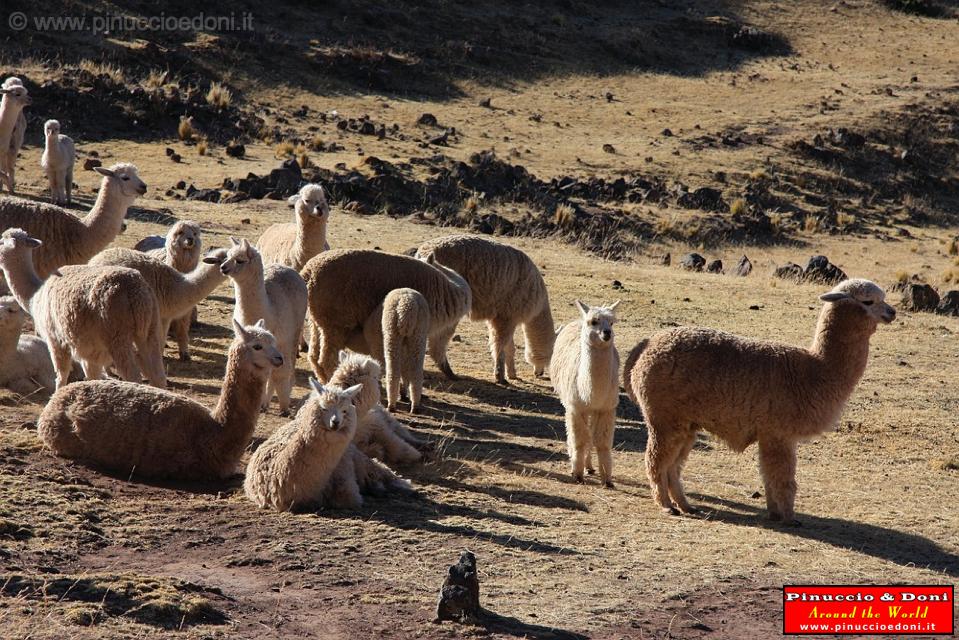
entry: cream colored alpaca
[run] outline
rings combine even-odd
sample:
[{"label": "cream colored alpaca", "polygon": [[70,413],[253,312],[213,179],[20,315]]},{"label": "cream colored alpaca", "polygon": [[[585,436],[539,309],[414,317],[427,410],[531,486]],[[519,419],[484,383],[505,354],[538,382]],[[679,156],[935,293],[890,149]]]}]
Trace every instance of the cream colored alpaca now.
[{"label": "cream colored alpaca", "polygon": [[415,436],[404,426],[392,417],[380,402],[381,393],[380,380],[381,372],[380,363],[368,356],[341,350],[339,357],[339,364],[330,380],[330,384],[343,388],[361,384],[362,392],[356,399],[358,427],[353,441],[361,451],[385,463],[409,464],[422,460],[422,453],[417,449],[426,448],[426,443]]},{"label": "cream colored alpaca", "polygon": [[327,238],[327,227],[330,211],[323,188],[317,184],[307,184],[300,189],[299,193],[288,200],[294,205],[296,222],[275,224],[262,233],[257,246],[265,265],[280,264],[294,269],[299,272],[313,256],[329,249]]},{"label": "cream colored alpaca", "polygon": [[798,442],[813,437],[834,427],[865,369],[869,353],[869,341],[879,324],[895,320],[895,310],[886,303],[883,290],[868,280],[855,279],[842,282],[820,298],[826,303],[820,313],[814,339],[809,349],[779,343],[754,340],[711,329],[679,328],[663,331],[650,338],[635,363],[629,378],[648,425],[649,437],[646,452],[646,468],[655,502],[667,513],[694,512],[683,491],[680,473],[701,428],[715,435],[739,453],[758,442],[760,466],[770,519],[794,521],[796,453]]},{"label": "cream colored alpaca", "polygon": [[276,339],[278,348],[284,357],[284,365],[273,372],[263,398],[262,407],[266,411],[275,392],[277,396],[281,415],[288,415],[291,395],[295,380],[295,366],[307,305],[307,287],[301,276],[291,268],[274,264],[265,269],[259,252],[244,239],[240,240],[230,237],[232,245],[226,260],[220,265],[220,270],[233,281],[236,301],[233,318],[244,324],[255,318],[263,318]]},{"label": "cream colored alpaca", "polygon": [[[0,89],[0,180],[4,183],[11,194],[15,193],[15,164],[17,155],[23,142],[26,123],[23,113],[23,108],[33,103],[28,92],[19,78],[11,77],[6,79]],[[4,228],[13,225],[0,225]]]},{"label": "cream colored alpaca", "polygon": [[0,387],[5,387],[22,395],[29,395],[41,388],[52,392],[55,387],[55,373],[46,343],[41,338],[31,335],[21,335],[26,316],[23,309],[13,296],[0,297]]},{"label": "cream colored alpaca", "polygon": [[[90,260],[90,266],[114,266],[131,268],[139,272],[151,287],[158,301],[164,338],[168,332],[172,322],[189,314],[194,306],[208,296],[226,277],[221,271],[221,265],[227,258],[227,250],[219,249],[210,251],[197,268],[186,274],[142,252],[124,248],[109,248]],[[183,361],[190,361],[188,334],[177,336],[179,358]]]},{"label": "cream colored alpaca", "polygon": [[58,205],[72,204],[72,189],[75,158],[74,141],[69,137],[60,133],[60,123],[56,120],[47,120],[44,126],[45,140],[45,146],[40,163],[47,175],[52,201]]},{"label": "cream colored alpaca", "polygon": [[352,399],[362,390],[359,385],[342,390],[334,386],[325,387],[311,377],[312,392],[292,421],[276,430],[253,454],[247,466],[244,488],[247,497],[259,507],[282,511],[318,506],[334,472],[349,447],[356,429],[356,411]]},{"label": "cream colored alpaca", "polygon": [[455,235],[425,242],[417,251],[418,258],[434,255],[443,264],[457,271],[469,284],[472,294],[471,321],[487,320],[489,335],[489,345],[494,364],[494,374],[498,383],[507,384],[507,377],[516,379],[514,332],[522,324],[525,337],[525,359],[532,366],[537,377],[542,376],[552,356],[555,334],[546,285],[535,263],[523,252],[513,247],[484,237],[471,235]]},{"label": "cream colored alpaca", "polygon": [[590,452],[591,447],[596,447],[601,480],[606,487],[612,487],[612,449],[619,389],[618,385],[619,357],[614,343],[613,326],[616,319],[614,313],[619,301],[608,307],[588,307],[577,299],[576,304],[582,320],[566,324],[558,333],[550,365],[550,373],[553,386],[565,409],[568,451],[574,480],[582,483],[584,470],[592,471]]},{"label": "cream colored alpaca", "polygon": [[53,395],[37,422],[39,439],[56,454],[129,477],[187,479],[215,479],[228,477],[237,471],[239,460],[250,443],[259,415],[259,402],[271,370],[284,362],[272,336],[261,323],[246,328],[234,323],[236,337],[230,348],[219,401],[213,412],[185,396],[136,384],[110,380],[85,381],[68,385]]},{"label": "cream colored alpaca", "polygon": [[80,266],[63,267],[62,272],[43,281],[33,268],[32,253],[43,244],[20,229],[7,229],[0,240],[0,266],[18,302],[33,317],[36,331],[46,341],[56,372],[56,388],[60,388],[68,381],[74,358],[80,362],[88,379],[102,378],[111,361],[123,379],[139,382],[141,369],[153,385],[164,387],[166,382],[162,359],[162,338],[158,304],[152,291],[139,272],[124,268]]},{"label": "cream colored alpaca", "polygon": [[413,289],[403,288],[391,291],[364,324],[364,336],[372,356],[385,364],[388,407],[390,411],[395,411],[402,385],[407,389],[411,403],[410,412],[415,414],[420,406],[424,374],[423,370],[429,334],[429,306],[424,296]]}]

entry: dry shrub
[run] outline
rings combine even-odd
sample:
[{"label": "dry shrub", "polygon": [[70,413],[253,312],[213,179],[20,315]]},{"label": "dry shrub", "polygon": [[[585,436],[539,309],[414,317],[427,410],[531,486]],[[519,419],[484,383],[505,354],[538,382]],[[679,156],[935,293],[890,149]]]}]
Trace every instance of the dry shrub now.
[{"label": "dry shrub", "polygon": [[222,109],[229,107],[233,99],[233,94],[226,86],[217,82],[212,82],[208,91],[205,97],[207,103],[217,108]]}]

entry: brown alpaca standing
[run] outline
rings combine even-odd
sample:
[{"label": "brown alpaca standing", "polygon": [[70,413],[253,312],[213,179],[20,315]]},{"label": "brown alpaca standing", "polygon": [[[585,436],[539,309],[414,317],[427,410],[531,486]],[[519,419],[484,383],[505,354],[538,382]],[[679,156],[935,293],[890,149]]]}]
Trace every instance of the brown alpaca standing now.
[{"label": "brown alpaca standing", "polygon": [[646,466],[654,500],[669,514],[696,511],[686,499],[679,475],[701,429],[716,435],[738,453],[758,442],[760,467],[770,519],[794,522],[796,451],[798,443],[834,427],[867,365],[870,338],[880,322],[888,323],[895,319],[895,310],[885,302],[885,292],[871,281],[858,279],[842,282],[820,298],[825,302],[810,349],[777,343],[753,340],[710,329],[680,328],[663,331],[640,343],[627,358],[626,381],[642,409],[650,432],[646,452]]}]

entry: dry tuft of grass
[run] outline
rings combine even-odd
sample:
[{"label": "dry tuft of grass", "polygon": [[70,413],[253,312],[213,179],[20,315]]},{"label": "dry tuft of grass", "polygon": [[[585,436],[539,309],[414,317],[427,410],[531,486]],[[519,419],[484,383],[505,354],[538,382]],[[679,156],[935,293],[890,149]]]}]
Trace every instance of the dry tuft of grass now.
[{"label": "dry tuft of grass", "polygon": [[731,203],[730,208],[730,214],[736,216],[745,214],[747,209],[747,204],[745,200],[741,198],[738,198]]},{"label": "dry tuft of grass", "polygon": [[955,236],[949,241],[947,245],[947,251],[948,255],[953,256],[959,256],[959,236]]},{"label": "dry tuft of grass", "polygon": [[818,217],[811,215],[807,215],[803,221],[803,230],[807,233],[815,233],[821,230],[821,221]]},{"label": "dry tuft of grass", "polygon": [[750,180],[755,181],[767,180],[769,176],[765,169],[759,168],[750,172],[749,176]]},{"label": "dry tuft of grass", "polygon": [[201,156],[205,156],[208,151],[208,144],[206,140],[200,140],[197,145],[197,153]]},{"label": "dry tuft of grass", "polygon": [[187,142],[194,140],[196,136],[196,131],[195,131],[192,118],[184,116],[180,118],[178,126],[178,136],[180,140]]},{"label": "dry tuft of grass", "polygon": [[94,61],[88,59],[80,62],[78,66],[81,71],[88,73],[98,78],[106,78],[116,85],[122,85],[126,83],[126,76],[122,69],[118,66],[110,63]]},{"label": "dry tuft of grass", "polygon": [[482,196],[476,192],[472,192],[468,198],[464,201],[463,208],[464,212],[471,215],[476,213],[480,207]]},{"label": "dry tuft of grass", "polygon": [[313,136],[310,140],[307,145],[311,151],[322,151],[325,147],[323,138],[318,134]]},{"label": "dry tuft of grass", "polygon": [[168,83],[169,79],[169,73],[165,70],[154,69],[150,71],[141,83],[144,88],[155,91],[160,89]]},{"label": "dry tuft of grass", "polygon": [[575,219],[575,208],[567,203],[562,203],[556,207],[554,214],[554,223],[559,227],[565,229],[571,227]]},{"label": "dry tuft of grass", "polygon": [[836,222],[837,226],[841,229],[845,229],[851,226],[855,223],[855,216],[851,214],[843,212],[839,212],[836,216]]},{"label": "dry tuft of grass", "polygon": [[301,169],[311,168],[312,164],[309,156],[304,149],[303,151],[298,151],[296,156],[297,162]]},{"label": "dry tuft of grass", "polygon": [[231,105],[233,98],[233,93],[224,85],[217,82],[212,82],[209,89],[206,94],[205,98],[207,103],[219,109],[225,109]]},{"label": "dry tuft of grass", "polygon": [[296,151],[296,147],[292,141],[282,141],[275,145],[274,150],[274,157],[281,159],[290,157],[294,155]]}]

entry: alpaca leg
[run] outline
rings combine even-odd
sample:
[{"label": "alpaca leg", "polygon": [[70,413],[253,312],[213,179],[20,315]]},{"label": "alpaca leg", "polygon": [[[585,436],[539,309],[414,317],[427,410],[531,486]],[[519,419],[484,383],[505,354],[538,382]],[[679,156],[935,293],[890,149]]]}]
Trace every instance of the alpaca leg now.
[{"label": "alpaca leg", "polygon": [[505,357],[507,377],[510,379],[518,379],[518,376],[516,372],[516,363],[515,359],[516,355],[515,336],[514,338],[515,327],[510,333],[508,341],[506,345]]},{"label": "alpaca leg", "polygon": [[65,177],[64,185],[64,189],[65,203],[68,205],[72,204],[72,196],[73,174],[73,167],[71,166],[67,171]]},{"label": "alpaca leg", "polygon": [[260,410],[264,412],[268,411],[272,399],[274,395],[275,385],[275,377],[276,373],[274,372],[268,379],[262,397],[261,396]]},{"label": "alpaca leg", "polygon": [[363,501],[357,481],[354,467],[352,450],[354,446],[350,445],[332,474],[324,491],[324,503],[333,508],[354,510],[362,507]]},{"label": "alpaca leg", "polygon": [[387,406],[393,412],[400,398],[400,391],[403,371],[405,365],[401,339],[396,335],[384,336],[383,355],[386,380]]},{"label": "alpaca leg", "polygon": [[611,451],[615,427],[615,410],[596,412],[593,417],[592,430],[592,441],[597,453],[601,481],[608,488],[613,488],[612,475],[612,458]]},{"label": "alpaca leg", "polygon": [[586,418],[582,413],[574,409],[566,409],[567,444],[570,460],[572,477],[577,483],[582,483],[584,479],[584,470],[589,452],[589,446],[590,438]]},{"label": "alpaca leg", "polygon": [[376,431],[376,438],[382,446],[384,451],[383,462],[402,464],[411,464],[422,460],[422,454],[404,440],[393,430],[385,419],[378,412],[372,417],[379,422]]},{"label": "alpaca leg", "polygon": [[290,415],[290,409],[292,390],[294,385],[295,373],[295,367],[292,361],[287,359],[281,369],[274,373],[271,379],[275,380],[274,385],[278,399],[280,415],[285,417]]},{"label": "alpaca leg", "polygon": [[162,328],[159,317],[156,317],[152,331],[148,331],[135,338],[136,352],[136,360],[141,370],[151,385],[160,388],[166,388],[166,373],[163,358],[163,347],[165,334],[161,334]]},{"label": "alpaca leg", "polygon": [[512,341],[512,337],[515,330],[515,325],[508,321],[499,318],[495,318],[489,321],[489,336],[490,350],[494,360],[494,372],[497,384],[508,384],[506,375],[508,346]]},{"label": "alpaca leg", "polygon": [[48,341],[48,347],[55,370],[55,388],[59,389],[63,386],[68,383],[73,364],[72,356],[70,350],[61,347]]},{"label": "alpaca leg", "polygon": [[326,382],[335,370],[338,362],[338,351],[346,345],[348,336],[341,332],[331,331],[314,325],[311,332],[309,353],[308,357],[316,378],[322,382]]},{"label": "alpaca leg", "polygon": [[682,512],[687,513],[696,513],[698,510],[691,506],[686,497],[681,482],[681,470],[692,449],[696,439],[696,432],[692,431],[688,436],[681,446],[676,459],[670,468],[667,475],[668,479],[669,493],[673,501]]},{"label": "alpaca leg", "polygon": [[458,380],[458,378],[452,370],[448,360],[447,351],[448,345],[455,331],[455,326],[454,326],[436,333],[429,338],[429,352],[431,357],[439,369],[450,380]]},{"label": "alpaca leg", "polygon": [[16,154],[7,153],[7,167],[5,170],[7,177],[7,182],[10,194],[13,195],[15,192],[15,170]]},{"label": "alpaca leg", "polygon": [[190,313],[175,319],[169,324],[178,347],[179,359],[184,362],[190,362],[189,345]]},{"label": "alpaca leg", "polygon": [[782,440],[759,440],[759,460],[761,473],[765,488],[769,519],[776,521],[780,520],[789,524],[795,523],[794,512],[794,504],[797,487],[795,477],[797,457],[795,443]]},{"label": "alpaca leg", "polygon": [[645,457],[646,469],[653,498],[665,513],[669,515],[678,515],[678,511],[673,505],[670,499],[668,489],[668,470],[677,453],[675,443],[666,437],[647,419],[649,427],[649,435]]},{"label": "alpaca leg", "polygon": [[402,376],[408,388],[409,399],[411,404],[410,413],[418,413],[421,404],[424,372],[424,365],[426,350],[426,343],[422,341],[418,341],[416,345],[410,345],[407,351],[407,355],[410,359],[405,362],[403,375]]}]

